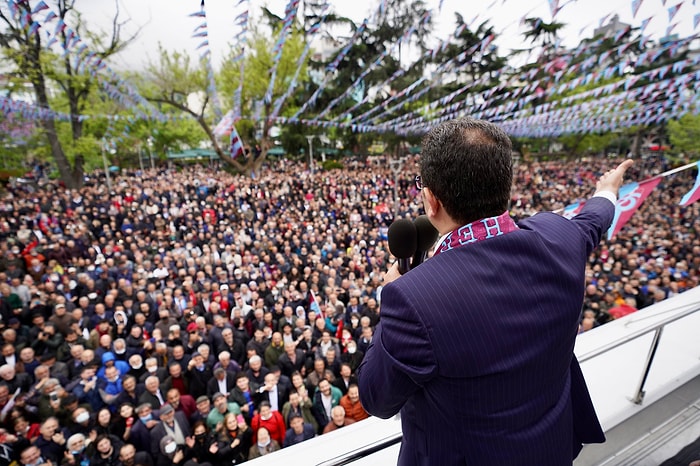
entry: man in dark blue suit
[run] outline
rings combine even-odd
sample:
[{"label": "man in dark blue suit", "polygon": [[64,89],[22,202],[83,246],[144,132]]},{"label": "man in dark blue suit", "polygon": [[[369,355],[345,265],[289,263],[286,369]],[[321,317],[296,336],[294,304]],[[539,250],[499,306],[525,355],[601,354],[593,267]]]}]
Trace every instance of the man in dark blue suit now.
[{"label": "man in dark blue suit", "polygon": [[573,351],[584,292],[585,262],[613,220],[615,200],[625,172],[632,162],[628,160],[599,179],[596,192],[572,221],[552,213],[540,213],[515,225],[507,211],[512,181],[511,143],[504,131],[492,124],[470,118],[443,123],[424,137],[417,188],[421,190],[426,214],[442,236],[432,258],[401,276],[396,264],[385,274],[380,323],[358,373],[361,401],[368,413],[387,419],[401,411],[403,436],[399,465],[516,465],[559,466],[572,463],[584,443],[602,443],[605,439]]}]

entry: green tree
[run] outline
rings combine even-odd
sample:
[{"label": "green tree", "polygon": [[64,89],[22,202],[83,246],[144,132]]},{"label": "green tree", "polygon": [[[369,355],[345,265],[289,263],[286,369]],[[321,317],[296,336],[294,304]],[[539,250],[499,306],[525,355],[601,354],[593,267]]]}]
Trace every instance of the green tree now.
[{"label": "green tree", "polygon": [[[97,78],[86,70],[87,55],[73,52],[58,56],[46,50],[41,35],[32,29],[29,22],[19,20],[31,16],[32,7],[29,2],[4,2],[0,8],[0,45],[12,78],[16,83],[30,83],[37,107],[69,114],[70,137],[66,140],[60,137],[60,123],[52,118],[42,118],[39,123],[48,142],[51,157],[55,162],[63,182],[69,187],[82,186],[85,157],[83,139],[84,115],[89,97],[96,89],[98,84]],[[103,60],[121,51],[133,40],[133,36],[123,41],[118,15],[114,19],[111,34],[107,37],[89,30],[75,8],[76,0],[54,0],[52,10],[59,19],[72,26],[72,32],[82,38],[95,58]],[[68,36],[70,29],[66,28],[58,33],[58,42],[64,44],[72,38]],[[60,98],[52,99],[52,92],[57,92]],[[67,108],[56,108],[62,101]]]},{"label": "green tree", "polygon": [[667,125],[668,134],[672,147],[673,152],[677,154],[683,154],[692,158],[700,156],[700,115],[687,114],[676,120],[670,120]]}]

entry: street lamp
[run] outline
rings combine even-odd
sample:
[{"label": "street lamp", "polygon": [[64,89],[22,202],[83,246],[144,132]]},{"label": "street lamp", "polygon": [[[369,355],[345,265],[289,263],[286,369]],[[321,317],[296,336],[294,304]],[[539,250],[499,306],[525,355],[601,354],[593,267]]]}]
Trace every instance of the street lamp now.
[{"label": "street lamp", "polygon": [[309,169],[310,173],[313,173],[313,167],[312,169],[313,161],[313,139],[317,136],[313,135],[308,135],[306,136],[305,136],[308,142],[309,146]]}]

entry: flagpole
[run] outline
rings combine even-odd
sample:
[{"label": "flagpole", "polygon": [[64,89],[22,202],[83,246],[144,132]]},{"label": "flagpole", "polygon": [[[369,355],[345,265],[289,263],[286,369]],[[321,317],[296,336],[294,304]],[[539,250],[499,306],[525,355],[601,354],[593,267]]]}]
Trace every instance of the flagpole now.
[{"label": "flagpole", "polygon": [[674,169],[667,171],[649,178],[649,180],[668,176],[687,169],[690,168],[694,167],[698,165],[698,162],[696,161]]}]

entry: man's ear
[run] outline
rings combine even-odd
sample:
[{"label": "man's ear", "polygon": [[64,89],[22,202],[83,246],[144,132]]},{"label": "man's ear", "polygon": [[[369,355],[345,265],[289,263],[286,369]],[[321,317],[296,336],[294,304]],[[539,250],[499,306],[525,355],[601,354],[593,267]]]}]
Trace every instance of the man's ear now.
[{"label": "man's ear", "polygon": [[424,206],[426,214],[430,219],[435,218],[439,214],[442,207],[441,202],[439,201],[428,187],[423,187]]}]

